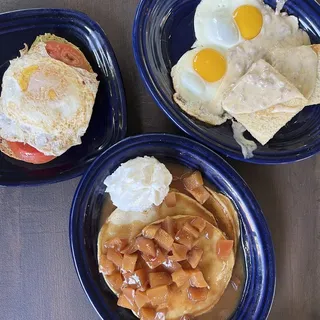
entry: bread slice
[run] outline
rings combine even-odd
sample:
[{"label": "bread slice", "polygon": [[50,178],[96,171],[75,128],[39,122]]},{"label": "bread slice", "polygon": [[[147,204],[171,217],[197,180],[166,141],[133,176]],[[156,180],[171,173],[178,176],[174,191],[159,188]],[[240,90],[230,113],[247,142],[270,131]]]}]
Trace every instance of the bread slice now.
[{"label": "bread slice", "polygon": [[263,145],[265,145],[269,140],[273,138],[275,134],[291,120],[308,105],[314,105],[320,103],[320,44],[315,44],[317,45],[312,45],[312,49],[317,53],[318,59],[318,67],[317,65],[318,73],[315,88],[312,95],[308,100],[307,104],[299,104],[290,112],[275,112],[276,107],[272,107],[266,110],[256,112],[249,114],[231,114],[234,118],[244,126],[251,135]]},{"label": "bread slice", "polygon": [[250,114],[237,114],[233,115],[236,120],[242,124],[251,135],[263,145],[264,145],[283,127],[298,113],[304,109],[305,105],[300,105],[295,108],[295,112],[274,112],[275,108],[276,107],[272,107],[266,110],[260,111]]},{"label": "bread slice", "polygon": [[301,104],[306,104],[307,100],[301,92],[271,65],[263,59],[261,59],[252,64],[252,65],[246,73],[239,79],[223,101],[222,106],[225,111],[234,116],[234,114],[251,114],[261,110],[265,110],[276,105],[282,105],[288,107],[294,107]]},{"label": "bread slice", "polygon": [[15,156],[7,144],[5,140],[0,138],[0,152],[1,152],[10,157],[15,159],[20,160],[20,159]]},{"label": "bread slice", "polygon": [[308,105],[315,105],[320,103],[320,44],[316,44],[311,46],[315,53],[317,54],[318,58],[317,75],[317,79],[314,91],[310,98],[308,102]]}]

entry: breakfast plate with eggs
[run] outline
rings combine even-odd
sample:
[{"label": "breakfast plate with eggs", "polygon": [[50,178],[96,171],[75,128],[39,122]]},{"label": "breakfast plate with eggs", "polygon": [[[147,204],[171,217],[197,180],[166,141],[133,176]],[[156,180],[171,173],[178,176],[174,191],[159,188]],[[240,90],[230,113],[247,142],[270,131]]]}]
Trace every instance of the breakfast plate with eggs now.
[{"label": "breakfast plate with eggs", "polygon": [[0,57],[1,72],[0,119],[0,184],[30,184],[63,180],[80,174],[97,155],[124,136],[126,130],[125,111],[125,102],[121,78],[116,60],[111,47],[105,35],[99,26],[84,14],[70,10],[52,9],[37,9],[12,12],[0,15],[0,41],[7,44],[1,52]]},{"label": "breakfast plate with eggs", "polygon": [[[233,158],[254,163],[270,164],[291,162],[307,158],[320,151],[319,136],[320,109],[316,106],[320,103],[319,43],[320,29],[319,21],[320,7],[314,0],[301,1],[223,0],[166,0],[162,5],[156,0],[147,8],[146,2],[142,0],[137,11],[133,36],[135,56],[141,74],[148,88],[160,106],[175,123],[186,132],[210,147]],[[152,15],[161,21],[158,29],[157,22],[147,23]]]}]

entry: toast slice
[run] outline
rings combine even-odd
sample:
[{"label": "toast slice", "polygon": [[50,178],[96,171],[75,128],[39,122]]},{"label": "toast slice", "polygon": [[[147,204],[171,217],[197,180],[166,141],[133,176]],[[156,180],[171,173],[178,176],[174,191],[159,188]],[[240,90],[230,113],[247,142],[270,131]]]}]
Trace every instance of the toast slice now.
[{"label": "toast slice", "polygon": [[15,159],[20,160],[20,159],[15,156],[12,151],[7,144],[5,140],[0,137],[0,152],[1,152],[6,155],[10,157]]},{"label": "toast slice", "polygon": [[317,55],[318,59],[317,73],[317,77],[315,87],[311,96],[306,103],[296,105],[295,107],[291,109],[285,108],[282,110],[286,112],[281,112],[281,109],[276,107],[272,107],[265,110],[259,111],[249,114],[231,114],[234,118],[244,126],[251,135],[263,145],[273,138],[275,134],[291,120],[308,105],[314,105],[320,103],[320,44],[316,44],[311,46],[314,51]]}]

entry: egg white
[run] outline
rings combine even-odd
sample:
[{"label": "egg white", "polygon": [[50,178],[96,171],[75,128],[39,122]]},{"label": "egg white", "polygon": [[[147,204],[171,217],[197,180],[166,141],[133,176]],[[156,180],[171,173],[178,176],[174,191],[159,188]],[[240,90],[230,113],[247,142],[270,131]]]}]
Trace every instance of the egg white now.
[{"label": "egg white", "polygon": [[[40,43],[30,52],[22,51],[22,56],[11,61],[9,67],[3,77],[0,111],[0,137],[10,141],[15,141],[27,143],[47,155],[59,156],[72,146],[81,143],[81,139],[87,128],[90,120],[99,82],[95,79],[97,75],[82,69],[71,67],[50,57],[46,52],[45,43]],[[29,67],[36,69],[26,78],[25,89],[21,85],[21,81]]]}]

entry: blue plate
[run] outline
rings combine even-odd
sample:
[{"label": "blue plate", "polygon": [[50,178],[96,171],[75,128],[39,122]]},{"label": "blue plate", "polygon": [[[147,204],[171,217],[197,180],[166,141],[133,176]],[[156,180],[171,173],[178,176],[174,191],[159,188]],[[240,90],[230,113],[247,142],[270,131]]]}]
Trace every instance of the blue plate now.
[{"label": "blue plate", "polygon": [[220,191],[232,199],[238,210],[241,224],[241,244],[244,252],[246,269],[246,283],[240,303],[232,319],[261,320],[266,319],[272,304],[275,287],[275,260],[271,237],[264,217],[258,204],[249,188],[233,168],[214,152],[202,145],[187,138],[165,134],[147,134],[128,138],[114,145],[100,156],[92,165],[82,179],[75,194],[72,206],[70,220],[70,241],[73,259],[79,279],[90,301],[102,319],[137,319],[127,310],[117,307],[117,298],[108,288],[98,271],[97,254],[97,243],[100,215],[105,197],[105,187],[102,181],[109,175],[122,163],[133,158],[146,155],[154,156],[160,160],[165,160],[178,163],[201,171],[206,179],[214,185]]},{"label": "blue plate", "polygon": [[76,11],[59,9],[31,9],[0,14],[0,41],[1,45],[0,56],[0,80],[9,65],[9,61],[17,56],[24,43],[31,44],[39,34],[52,33],[65,38],[76,45],[82,50],[97,74],[100,81],[99,89],[89,127],[82,140],[82,144],[72,148],[67,152],[50,163],[42,165],[32,165],[12,159],[0,153],[0,184],[7,185],[50,183],[72,178],[81,174],[98,155],[125,136],[126,130],[126,105],[123,86],[119,69],[113,50],[103,31],[98,24],[82,13]]},{"label": "blue plate", "polygon": [[[260,145],[254,153],[254,157],[247,160],[243,158],[240,147],[234,140],[230,123],[215,127],[207,125],[188,116],[172,100],[173,90],[170,71],[184,53],[190,49],[195,40],[193,22],[195,10],[201,0],[141,0],[136,13],[133,31],[133,45],[136,62],[143,80],[156,102],[173,122],[185,132],[211,148],[228,156],[238,160],[262,164],[276,164],[293,162],[310,157],[320,151],[320,109],[316,106],[307,108],[302,111],[275,136],[265,147]],[[288,13],[299,17],[301,25],[309,34],[315,43],[320,42],[320,6],[313,0],[288,0],[284,8]],[[275,8],[275,0],[264,1]]]}]

